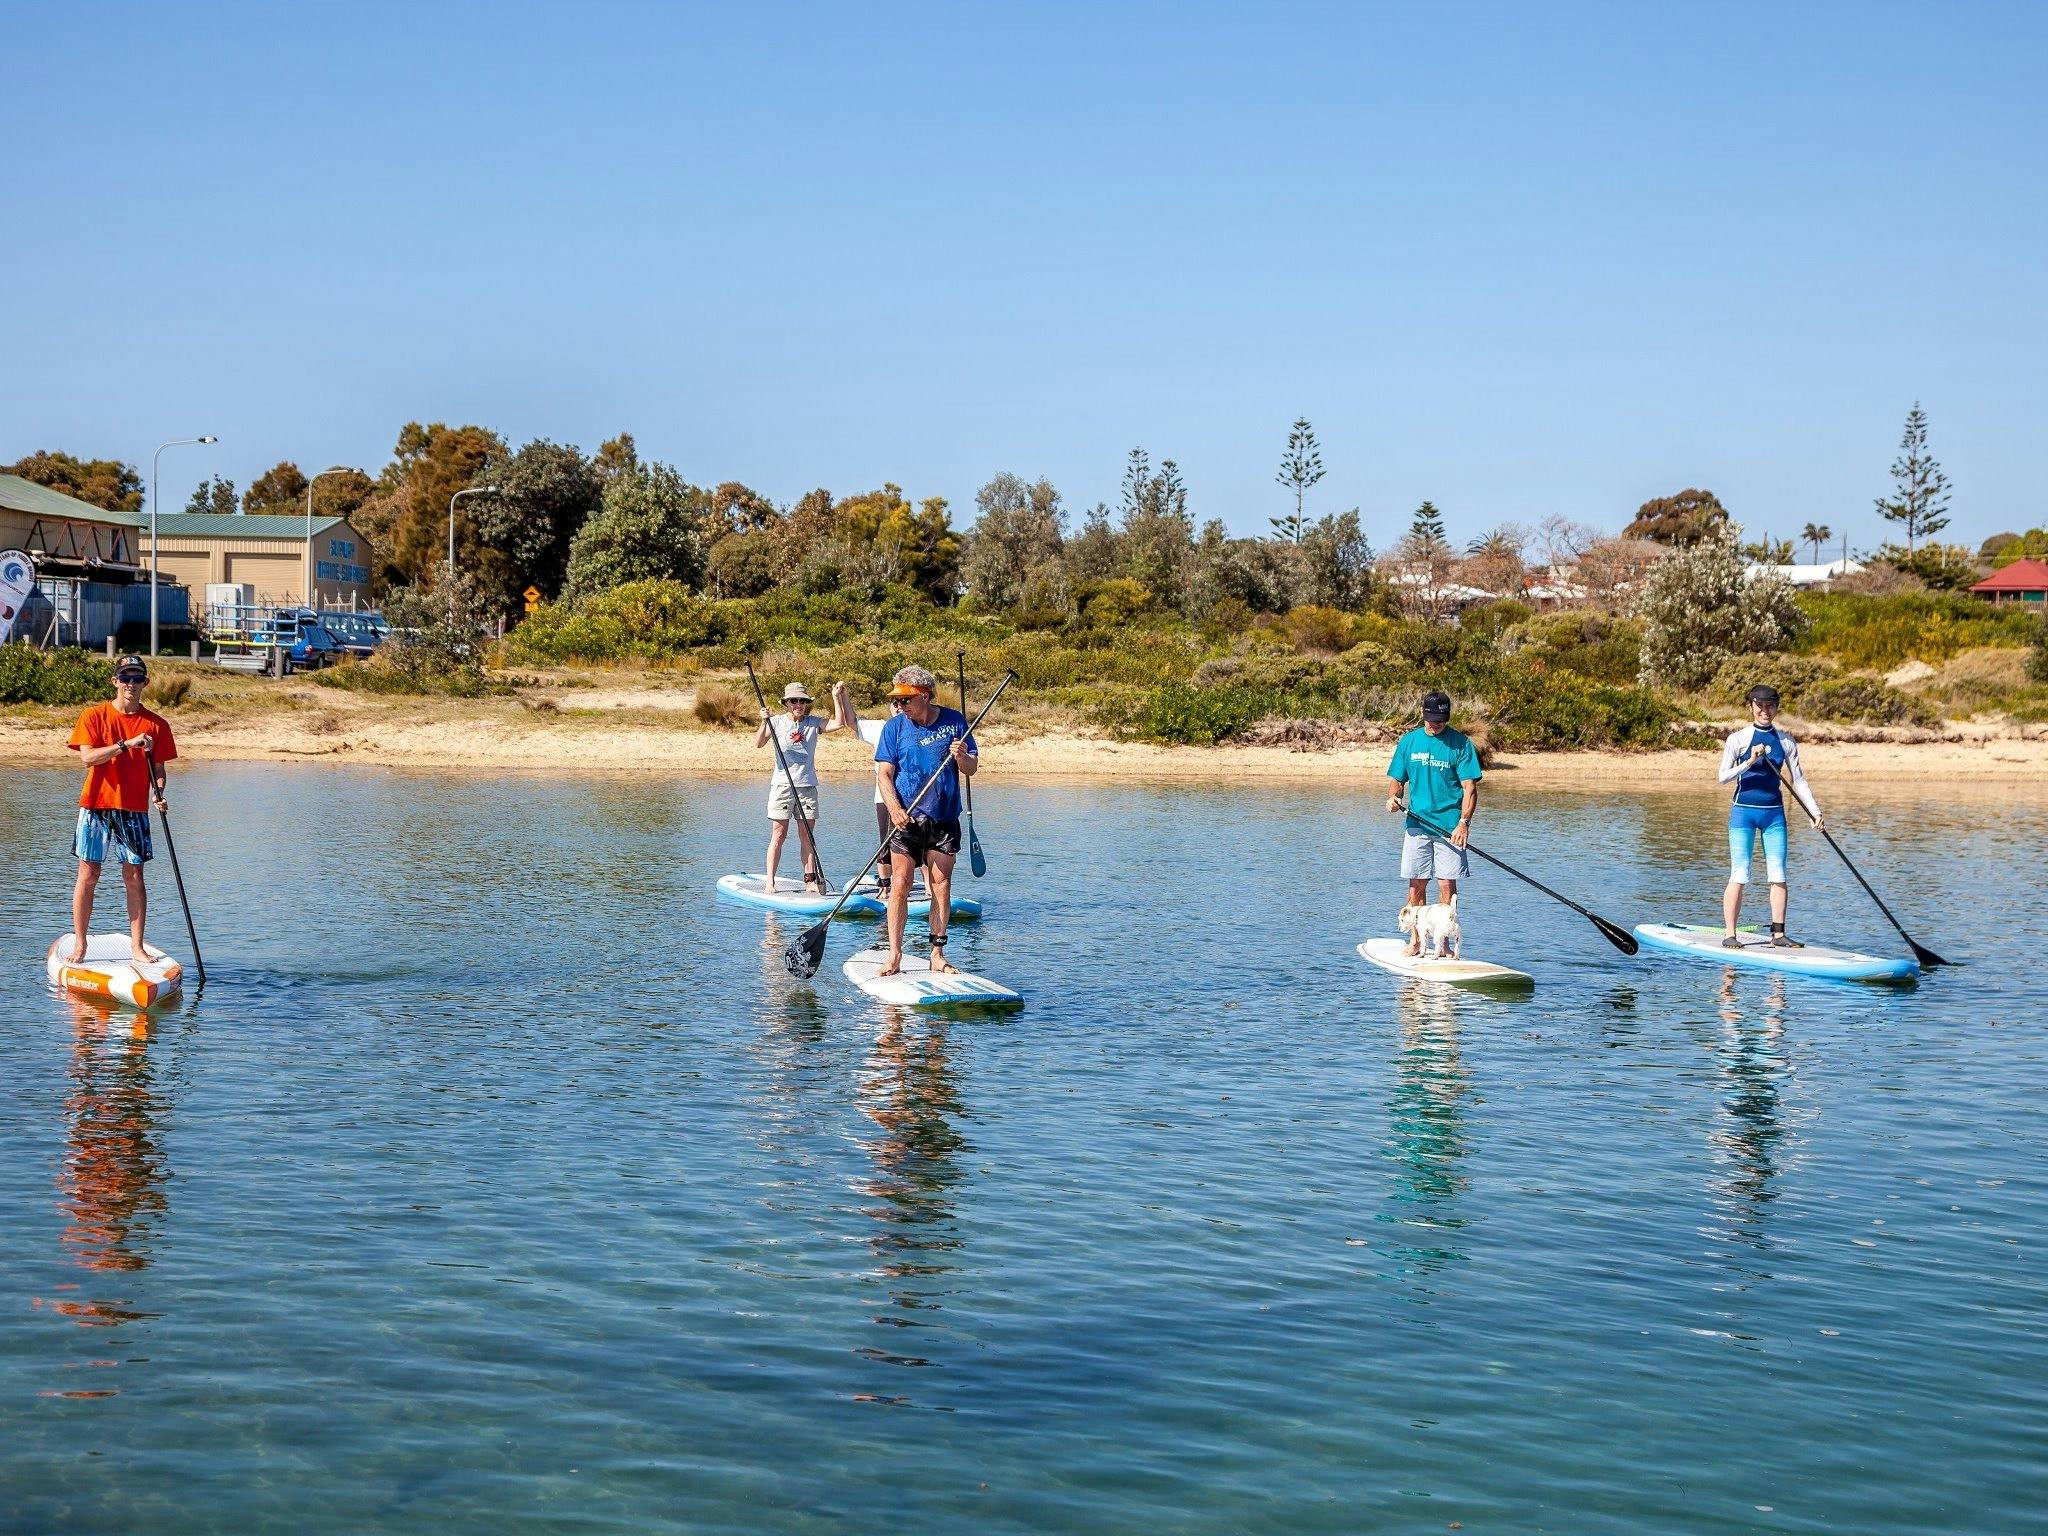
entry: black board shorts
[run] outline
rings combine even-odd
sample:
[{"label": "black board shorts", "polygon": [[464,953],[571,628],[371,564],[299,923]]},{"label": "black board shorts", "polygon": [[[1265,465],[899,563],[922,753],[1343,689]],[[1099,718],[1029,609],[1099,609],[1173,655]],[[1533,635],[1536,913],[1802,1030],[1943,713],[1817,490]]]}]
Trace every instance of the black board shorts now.
[{"label": "black board shorts", "polygon": [[920,864],[930,853],[957,855],[961,845],[961,824],[958,819],[935,821],[921,816],[912,818],[907,827],[892,829],[889,839],[891,853],[907,857]]}]

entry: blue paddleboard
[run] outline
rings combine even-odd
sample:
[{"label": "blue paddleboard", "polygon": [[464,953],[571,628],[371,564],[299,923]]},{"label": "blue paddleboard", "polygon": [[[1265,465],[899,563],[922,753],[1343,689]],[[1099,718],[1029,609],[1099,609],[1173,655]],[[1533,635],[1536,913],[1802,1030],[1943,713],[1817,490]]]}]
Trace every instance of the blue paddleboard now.
[{"label": "blue paddleboard", "polygon": [[1723,929],[1713,925],[1648,923],[1635,926],[1634,933],[1644,945],[1713,962],[1838,980],[1861,981],[1897,981],[1916,977],[1920,969],[1912,958],[1879,957],[1812,944],[1796,948],[1772,947],[1768,936],[1749,926],[1739,930],[1740,947],[1723,947]]}]

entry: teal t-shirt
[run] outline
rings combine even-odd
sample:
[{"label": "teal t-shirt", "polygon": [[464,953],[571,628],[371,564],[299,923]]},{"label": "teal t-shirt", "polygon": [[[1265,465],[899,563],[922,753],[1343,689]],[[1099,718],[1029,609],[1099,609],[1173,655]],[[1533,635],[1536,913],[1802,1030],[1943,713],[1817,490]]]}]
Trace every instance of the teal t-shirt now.
[{"label": "teal t-shirt", "polygon": [[[1388,778],[1407,784],[1409,811],[1405,826],[1412,832],[1436,831],[1447,837],[1458,822],[1463,783],[1484,777],[1476,750],[1466,735],[1448,727],[1437,736],[1418,726],[1402,736],[1396,745],[1388,769]],[[1435,825],[1427,827],[1417,820],[1418,815]]]}]

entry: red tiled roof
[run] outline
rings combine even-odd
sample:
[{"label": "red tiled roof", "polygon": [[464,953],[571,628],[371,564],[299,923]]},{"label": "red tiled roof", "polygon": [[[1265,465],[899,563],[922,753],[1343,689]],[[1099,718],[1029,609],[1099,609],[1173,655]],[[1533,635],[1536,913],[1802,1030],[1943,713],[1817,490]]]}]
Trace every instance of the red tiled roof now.
[{"label": "red tiled roof", "polygon": [[2034,558],[2024,558],[2014,562],[1972,586],[1970,590],[1977,593],[2035,591],[2048,591],[2048,564]]}]

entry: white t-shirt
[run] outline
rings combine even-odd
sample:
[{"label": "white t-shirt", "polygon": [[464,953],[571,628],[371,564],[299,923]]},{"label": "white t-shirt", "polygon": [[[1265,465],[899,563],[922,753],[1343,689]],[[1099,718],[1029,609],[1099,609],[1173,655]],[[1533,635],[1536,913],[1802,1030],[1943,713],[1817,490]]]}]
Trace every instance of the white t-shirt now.
[{"label": "white t-shirt", "polygon": [[[774,740],[780,743],[782,756],[787,761],[790,777],[798,789],[818,789],[815,765],[815,753],[824,722],[817,714],[807,714],[799,723],[786,713],[772,716],[770,724]],[[780,761],[773,766],[770,776],[771,787],[785,782]]]},{"label": "white t-shirt", "polygon": [[[857,724],[858,732],[862,741],[872,748],[878,744],[883,730],[888,722],[887,718],[873,720],[860,720]],[[885,803],[878,776],[874,799],[877,805]]]}]

